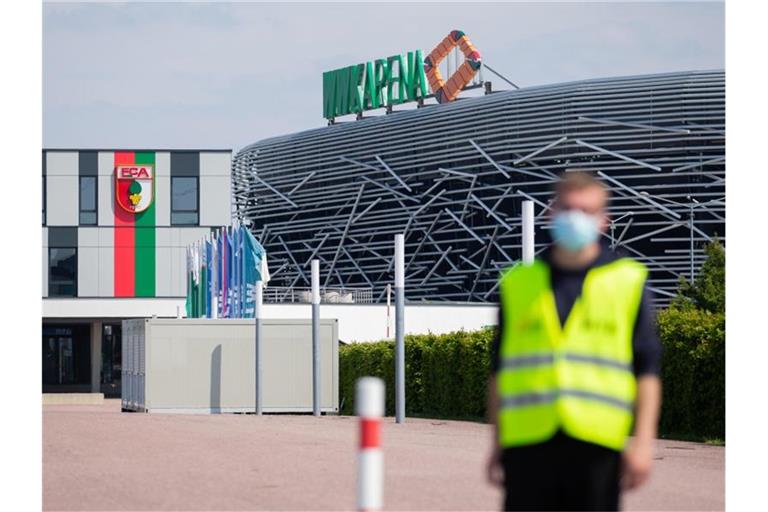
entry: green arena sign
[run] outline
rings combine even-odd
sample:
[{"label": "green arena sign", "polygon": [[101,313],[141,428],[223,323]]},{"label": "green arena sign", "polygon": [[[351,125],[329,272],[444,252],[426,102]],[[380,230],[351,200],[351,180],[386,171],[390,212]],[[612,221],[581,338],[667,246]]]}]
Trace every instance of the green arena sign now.
[{"label": "green arena sign", "polygon": [[323,73],[323,114],[326,119],[332,119],[336,117],[399,104],[424,98],[429,94],[427,78],[425,72],[423,51],[417,50],[406,55],[398,55],[354,65]]}]

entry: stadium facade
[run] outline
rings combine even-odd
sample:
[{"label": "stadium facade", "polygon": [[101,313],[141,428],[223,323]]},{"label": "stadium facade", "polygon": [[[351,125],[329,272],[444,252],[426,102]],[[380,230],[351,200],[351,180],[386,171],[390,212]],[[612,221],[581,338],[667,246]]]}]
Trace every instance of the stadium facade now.
[{"label": "stadium facade", "polygon": [[609,210],[612,220],[605,242],[628,252],[651,268],[650,284],[662,306],[673,296],[679,279],[694,277],[704,258],[703,244],[716,237],[725,242],[725,73],[721,70],[598,79],[510,90],[344,123],[260,141],[239,151],[233,160],[232,187],[236,216],[253,230],[269,253],[274,283],[290,289],[309,286],[309,262],[313,257],[321,260],[321,285],[370,289],[375,303],[385,300],[386,285],[393,282],[393,235],[405,232],[406,296],[408,300],[495,302],[499,271],[521,259],[521,202],[535,201],[537,254],[549,244],[547,209],[552,200],[551,185],[558,173],[574,168],[594,170],[610,189],[613,197]]}]

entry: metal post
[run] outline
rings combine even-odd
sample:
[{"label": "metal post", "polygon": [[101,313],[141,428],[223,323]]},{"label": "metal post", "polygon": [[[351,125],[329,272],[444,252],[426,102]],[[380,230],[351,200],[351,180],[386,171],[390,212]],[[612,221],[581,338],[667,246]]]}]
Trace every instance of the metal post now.
[{"label": "metal post", "polygon": [[356,382],[355,410],[360,422],[359,437],[357,480],[357,510],[366,511],[380,510],[383,505],[383,485],[384,481],[383,460],[383,455],[381,447],[381,419],[384,413],[385,384],[381,379],[373,377],[363,377]]},{"label": "metal post", "polygon": [[534,214],[533,201],[527,200],[522,202],[522,256],[523,264],[528,265],[533,263],[534,257],[535,238],[534,227]]},{"label": "metal post", "polygon": [[255,285],[255,310],[254,314],[255,318],[255,375],[256,397],[256,402],[255,406],[257,415],[262,415],[263,410],[262,375],[262,343],[263,339],[262,332],[263,281],[256,281]]},{"label": "metal post", "polygon": [[395,234],[395,294],[396,306],[395,333],[396,337],[395,350],[395,362],[396,366],[395,370],[396,382],[396,423],[403,423],[405,418],[405,384],[404,309],[404,234]]},{"label": "metal post", "polygon": [[320,310],[319,262],[318,258],[311,261],[311,283],[312,291],[311,295],[312,305],[312,366],[313,398],[313,412],[314,416],[321,416],[320,393],[320,352],[319,329]]},{"label": "metal post", "polygon": [[[694,227],[693,223],[694,221],[693,202],[691,202],[690,205],[689,220],[690,240],[690,278],[692,284],[694,280]],[[691,201],[690,196],[688,201]]]},{"label": "metal post", "polygon": [[385,338],[388,339],[390,338],[391,320],[390,310],[391,304],[391,284],[387,284],[386,287],[387,309],[386,310],[386,334]]}]

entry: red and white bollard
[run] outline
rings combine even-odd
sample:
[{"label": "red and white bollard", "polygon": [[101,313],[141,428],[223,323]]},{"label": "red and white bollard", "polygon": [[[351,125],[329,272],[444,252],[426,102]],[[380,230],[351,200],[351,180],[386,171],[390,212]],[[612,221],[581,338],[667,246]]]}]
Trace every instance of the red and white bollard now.
[{"label": "red and white bollard", "polygon": [[373,377],[365,377],[358,380],[356,386],[356,413],[359,418],[360,426],[360,440],[358,458],[357,507],[359,511],[381,510],[383,501],[383,454],[381,448],[381,421],[384,411],[384,383],[381,379]]}]

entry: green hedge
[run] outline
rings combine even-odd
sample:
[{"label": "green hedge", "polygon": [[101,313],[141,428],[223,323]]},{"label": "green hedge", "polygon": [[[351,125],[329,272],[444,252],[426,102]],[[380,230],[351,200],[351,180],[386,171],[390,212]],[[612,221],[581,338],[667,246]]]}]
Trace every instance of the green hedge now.
[{"label": "green hedge", "polygon": [[[664,349],[662,364],[663,398],[660,432],[662,436],[693,438],[725,438],[725,315],[692,308],[686,309],[670,308],[659,313],[659,331]],[[484,329],[472,332],[459,331],[441,335],[410,335],[405,337],[406,355],[406,411],[407,415],[443,418],[485,418],[486,390],[489,367],[489,351],[494,329]],[[340,397],[343,401],[342,414],[354,414],[354,387],[357,379],[364,376],[378,376],[386,383],[386,415],[394,415],[394,343],[389,341],[345,345],[340,347]]]},{"label": "green hedge", "polygon": [[663,402],[660,429],[662,435],[670,437],[714,438],[725,439],[725,315],[696,308],[679,309],[674,307],[660,312],[658,319],[659,330],[664,350],[662,361]]},{"label": "green hedge", "polygon": [[[405,337],[406,391],[406,415],[463,418],[479,418],[485,415],[487,381],[489,369],[489,350],[494,332],[492,328],[471,332],[459,331],[441,335],[409,335]],[[394,341],[382,341],[373,343],[362,343],[340,346],[340,398],[343,402],[342,414],[354,414],[354,387],[357,379],[364,376],[377,376],[384,380],[386,387],[386,415],[394,415]]]}]

